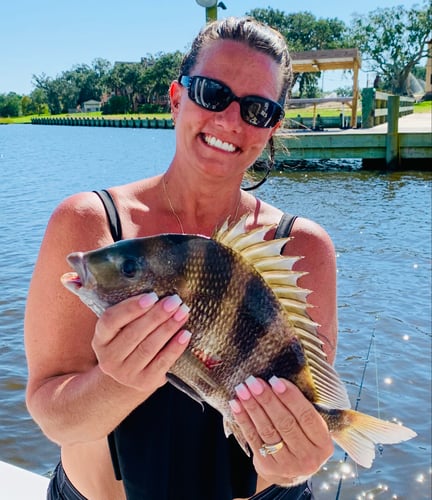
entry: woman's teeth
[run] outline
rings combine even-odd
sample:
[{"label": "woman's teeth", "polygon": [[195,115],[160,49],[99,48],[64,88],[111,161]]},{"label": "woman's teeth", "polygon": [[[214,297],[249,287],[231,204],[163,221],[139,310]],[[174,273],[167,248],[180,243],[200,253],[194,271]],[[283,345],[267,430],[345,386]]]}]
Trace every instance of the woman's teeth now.
[{"label": "woman's teeth", "polygon": [[213,136],[205,135],[204,134],[204,139],[207,144],[213,147],[229,152],[234,152],[237,148],[232,144],[225,142],[222,141]]}]

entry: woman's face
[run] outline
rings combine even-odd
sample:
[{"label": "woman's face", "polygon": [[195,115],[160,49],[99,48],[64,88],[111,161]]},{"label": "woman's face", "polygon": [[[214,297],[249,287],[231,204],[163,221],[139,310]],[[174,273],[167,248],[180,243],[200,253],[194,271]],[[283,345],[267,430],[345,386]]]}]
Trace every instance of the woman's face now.
[{"label": "woman's face", "polygon": [[[257,158],[278,126],[271,128],[259,128],[244,122],[240,114],[240,106],[238,102],[231,102],[225,110],[218,112],[210,111],[199,106],[190,99],[186,88],[175,81],[170,90],[173,114],[176,124],[177,146],[176,154],[178,159],[188,162],[189,168],[193,167],[214,178],[242,177],[244,172]],[[221,40],[213,42],[201,51],[197,61],[189,76],[199,75],[217,80],[227,85],[236,96],[241,97],[252,95],[264,97],[277,101],[281,90],[281,84],[278,65],[270,56],[254,50],[239,42]]]}]

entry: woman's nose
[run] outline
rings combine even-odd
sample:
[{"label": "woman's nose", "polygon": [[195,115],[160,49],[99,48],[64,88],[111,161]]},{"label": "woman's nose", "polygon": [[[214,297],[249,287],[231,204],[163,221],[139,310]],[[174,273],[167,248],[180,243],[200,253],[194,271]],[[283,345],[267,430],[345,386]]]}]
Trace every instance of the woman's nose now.
[{"label": "woman's nose", "polygon": [[240,104],[234,101],[229,104],[227,108],[222,111],[215,113],[215,122],[221,126],[232,129],[236,131],[240,129],[244,123],[241,117],[240,110]]}]

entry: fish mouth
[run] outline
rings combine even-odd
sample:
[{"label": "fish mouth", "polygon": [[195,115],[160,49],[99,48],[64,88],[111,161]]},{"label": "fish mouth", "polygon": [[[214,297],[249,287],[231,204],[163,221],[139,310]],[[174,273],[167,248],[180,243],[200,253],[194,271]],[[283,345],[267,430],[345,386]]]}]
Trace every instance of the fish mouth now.
[{"label": "fish mouth", "polygon": [[62,275],[61,280],[62,284],[68,289],[74,293],[78,294],[82,287],[88,288],[94,279],[91,279],[92,277],[87,268],[84,261],[84,253],[80,252],[75,252],[67,256],[67,260],[70,265],[74,270],[73,272],[69,272]]},{"label": "fish mouth", "polygon": [[75,293],[78,293],[82,286],[82,282],[80,277],[79,277],[78,273],[74,272],[70,272],[63,274],[61,277],[61,281],[64,286],[71,291]]}]

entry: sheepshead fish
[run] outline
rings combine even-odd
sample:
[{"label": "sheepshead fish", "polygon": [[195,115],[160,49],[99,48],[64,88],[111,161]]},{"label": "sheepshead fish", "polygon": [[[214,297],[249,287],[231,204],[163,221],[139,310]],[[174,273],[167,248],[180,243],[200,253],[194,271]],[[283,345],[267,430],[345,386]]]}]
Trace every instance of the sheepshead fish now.
[{"label": "sheepshead fish", "polygon": [[187,350],[171,368],[168,378],[173,384],[198,401],[206,401],[223,415],[226,435],[233,433],[247,454],[248,447],[232,416],[228,401],[236,397],[234,387],[251,375],[267,380],[274,375],[292,381],[314,405],[326,422],[335,442],[344,449],[353,460],[365,467],[371,467],[375,454],[375,444],[397,443],[414,437],[416,433],[409,429],[350,409],[350,402],[343,383],[334,369],[326,360],[317,333],[317,324],[312,321],[307,312],[307,298],[309,291],[298,287],[297,280],[303,274],[293,270],[293,265],[300,257],[281,256],[281,250],[288,238],[265,241],[265,235],[274,226],[265,226],[246,232],[245,218],[232,227],[225,224],[212,238],[187,234],[168,234],[120,241],[107,247],[84,253],[78,252],[68,255],[67,260],[75,271],[62,276],[62,283],[99,316],[109,307],[133,295],[154,291],[160,297],[177,293],[190,308],[190,316],[185,326],[193,335]]}]

